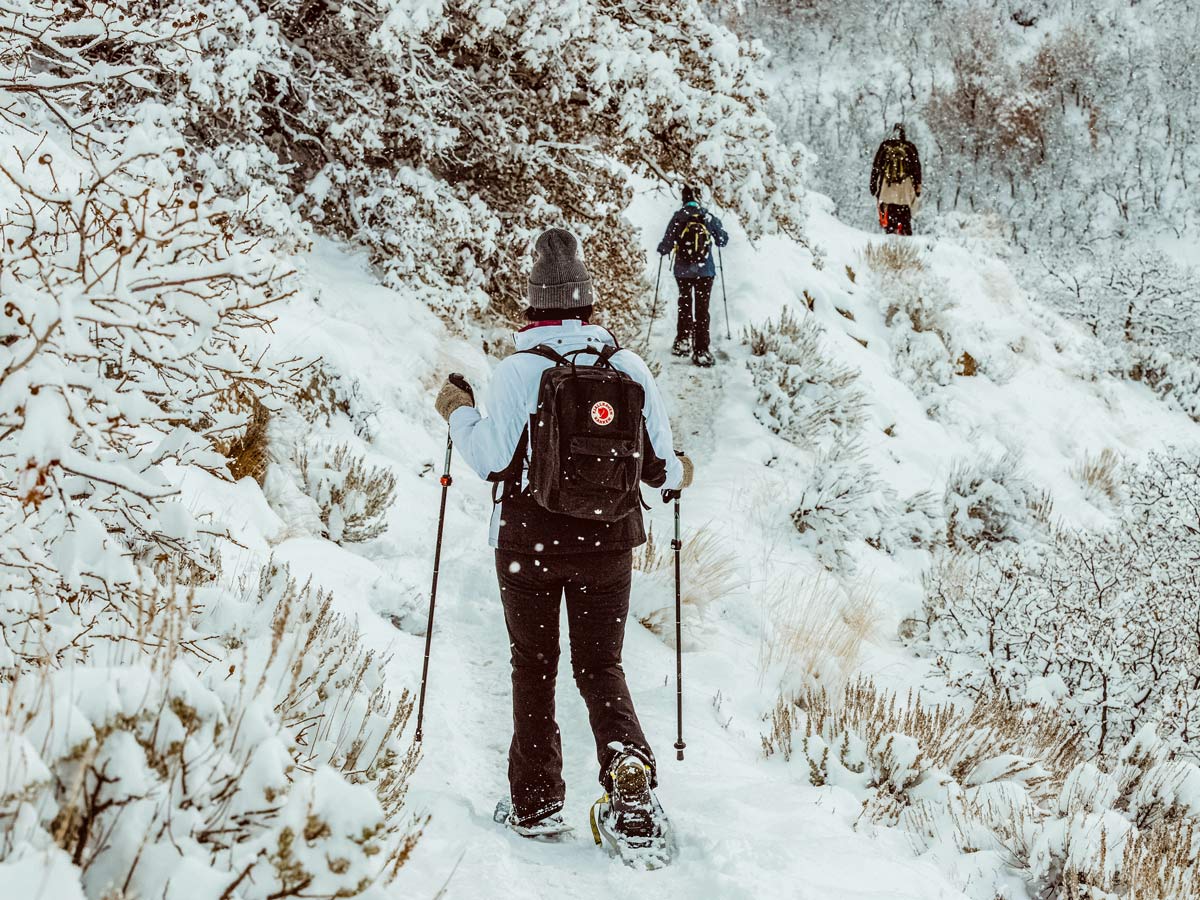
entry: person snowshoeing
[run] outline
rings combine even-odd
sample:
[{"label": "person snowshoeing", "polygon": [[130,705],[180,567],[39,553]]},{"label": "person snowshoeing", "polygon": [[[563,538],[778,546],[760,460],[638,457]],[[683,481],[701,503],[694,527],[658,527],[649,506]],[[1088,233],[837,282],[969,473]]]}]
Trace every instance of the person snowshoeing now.
[{"label": "person snowshoeing", "polygon": [[729,238],[719,219],[700,205],[698,188],[686,184],[682,190],[683,206],[672,217],[657,251],[661,256],[674,252],[674,274],[678,287],[678,313],[676,335],[672,348],[673,355],[683,357],[690,353],[695,364],[704,368],[714,365],[710,347],[710,298],[716,273],[712,250],[714,242],[718,247],[727,246]]},{"label": "person snowshoeing", "polygon": [[559,603],[565,593],[573,673],[586,705],[595,741],[600,781],[608,795],[625,796],[634,813],[618,823],[622,838],[654,840],[663,836],[665,820],[651,790],[657,784],[655,759],[638,719],[622,667],[622,648],[631,592],[632,550],[646,541],[638,482],[661,489],[669,500],[692,483],[692,462],[675,452],[665,403],[649,370],[639,355],[620,347],[610,331],[590,323],[594,289],[574,235],[554,227],[537,238],[528,288],[527,325],[514,335],[517,351],[496,366],[487,391],[486,416],[476,410],[473,393],[448,380],[436,398],[436,409],[448,421],[455,448],[478,475],[495,483],[490,537],[511,650],[513,731],[508,760],[509,798],[497,807],[497,819],[522,836],[546,839],[569,830],[562,817],[565,793],[560,736],[555,720],[555,681],[559,663]]},{"label": "person snowshoeing", "polygon": [[922,175],[918,151],[914,144],[906,139],[904,126],[898,123],[893,126],[893,137],[882,142],[874,158],[870,178],[870,191],[875,200],[881,226],[888,234],[912,235],[912,213],[922,191]]}]

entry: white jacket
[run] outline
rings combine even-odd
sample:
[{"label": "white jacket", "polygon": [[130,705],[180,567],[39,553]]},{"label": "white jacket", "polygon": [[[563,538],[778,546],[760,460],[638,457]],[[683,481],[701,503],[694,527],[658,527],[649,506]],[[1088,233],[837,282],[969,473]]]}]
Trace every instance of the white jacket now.
[{"label": "white jacket", "polygon": [[[554,364],[543,357],[525,353],[515,353],[502,361],[495,369],[483,400],[486,417],[473,407],[460,407],[450,416],[450,428],[456,451],[481,478],[493,478],[508,468],[513,459],[522,433],[536,410],[542,372]],[[631,350],[622,349],[610,358],[611,364],[631,377],[643,387],[645,398],[643,411],[652,452],[666,465],[666,478],[661,488],[678,489],[682,484],[683,468],[674,452],[671,428],[665,404],[652,375],[643,360]],[[516,350],[527,350],[543,343],[563,355],[588,347],[618,346],[615,338],[604,328],[574,320],[565,320],[560,323],[536,325],[515,333]],[[492,519],[491,544],[496,547],[502,515],[498,504]],[[578,357],[580,364],[591,364],[596,357],[585,354]]]}]

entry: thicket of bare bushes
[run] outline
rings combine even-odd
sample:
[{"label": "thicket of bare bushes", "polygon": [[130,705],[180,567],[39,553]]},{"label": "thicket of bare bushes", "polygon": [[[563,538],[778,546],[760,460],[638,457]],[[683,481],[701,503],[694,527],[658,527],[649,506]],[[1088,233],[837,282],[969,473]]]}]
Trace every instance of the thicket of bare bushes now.
[{"label": "thicket of bare bushes", "polygon": [[1187,747],[1195,742],[1200,726],[1200,692],[1194,674],[1200,670],[1200,644],[1194,624],[1200,619],[1200,582],[1195,560],[1200,556],[1200,462],[1194,453],[1152,456],[1145,465],[1131,469],[1125,477],[1126,508],[1114,529],[1099,533],[1054,530],[1043,540],[994,543],[976,552],[943,554],[927,578],[928,647],[951,682],[975,693],[1002,692],[1009,700],[1056,704],[1080,726],[1092,752],[1111,754],[1149,722]]}]

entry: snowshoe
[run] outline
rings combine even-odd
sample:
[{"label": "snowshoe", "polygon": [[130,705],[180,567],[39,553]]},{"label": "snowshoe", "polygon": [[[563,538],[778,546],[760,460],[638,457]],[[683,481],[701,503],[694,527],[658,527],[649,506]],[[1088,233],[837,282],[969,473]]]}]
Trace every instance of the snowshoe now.
[{"label": "snowshoe", "polygon": [[697,366],[705,368],[712,367],[714,363],[713,355],[707,350],[693,352],[692,359],[693,363]]},{"label": "snowshoe", "polygon": [[573,827],[565,823],[560,812],[555,812],[529,823],[519,823],[514,815],[510,798],[503,798],[496,805],[493,816],[495,822],[504,826],[522,837],[533,840],[552,842],[563,840],[573,832]]},{"label": "snowshoe", "polygon": [[593,804],[590,819],[595,844],[606,848],[610,855],[618,856],[625,865],[635,869],[653,870],[669,865],[675,855],[675,846],[666,815],[650,787],[650,771],[648,766],[635,754],[627,754],[618,758],[611,769],[612,791],[605,794]]},{"label": "snowshoe", "polygon": [[677,337],[674,341],[671,350],[672,355],[678,357],[687,357],[691,351],[691,342],[689,338],[685,337]]}]

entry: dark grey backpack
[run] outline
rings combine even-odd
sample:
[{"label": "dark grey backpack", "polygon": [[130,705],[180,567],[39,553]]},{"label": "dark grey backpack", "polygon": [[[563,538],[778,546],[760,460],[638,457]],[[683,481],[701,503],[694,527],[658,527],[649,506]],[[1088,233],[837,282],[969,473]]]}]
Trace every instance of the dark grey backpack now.
[{"label": "dark grey backpack", "polygon": [[[645,428],[643,387],[627,374],[612,366],[610,359],[620,348],[583,349],[564,356],[544,344],[523,352],[546,357],[555,364],[541,374],[537,410],[532,416],[515,461],[523,461],[526,444],[530,451],[527,494],[546,510],[579,518],[615,522],[639,508]],[[592,354],[598,357],[594,365],[577,365],[578,355]]]}]

